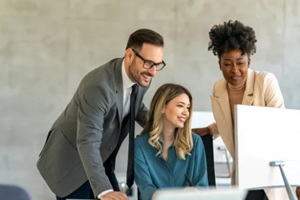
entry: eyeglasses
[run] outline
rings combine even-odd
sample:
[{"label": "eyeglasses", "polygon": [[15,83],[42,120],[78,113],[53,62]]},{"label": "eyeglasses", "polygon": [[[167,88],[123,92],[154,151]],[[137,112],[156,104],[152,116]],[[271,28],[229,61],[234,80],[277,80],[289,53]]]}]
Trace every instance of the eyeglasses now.
[{"label": "eyeglasses", "polygon": [[166,65],[167,64],[163,61],[159,63],[156,63],[150,60],[147,60],[142,57],[136,50],[132,49],[132,50],[136,55],[138,57],[144,62],[143,67],[146,69],[150,69],[155,66],[156,67],[156,71],[159,71],[163,69]]}]

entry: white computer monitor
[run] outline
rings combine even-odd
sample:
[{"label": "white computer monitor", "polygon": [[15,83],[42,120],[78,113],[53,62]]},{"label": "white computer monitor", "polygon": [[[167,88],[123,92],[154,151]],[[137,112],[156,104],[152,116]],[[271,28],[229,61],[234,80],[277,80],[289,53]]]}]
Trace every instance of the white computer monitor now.
[{"label": "white computer monitor", "polygon": [[242,105],[237,105],[235,108],[235,138],[236,160],[236,165],[237,175],[236,180],[239,189],[255,189],[279,187],[286,187],[279,168],[270,166],[270,162],[275,161],[282,161],[286,164],[282,167],[290,186],[295,186],[300,185],[300,110],[274,108]]},{"label": "white computer monitor", "polygon": [[246,195],[246,191],[237,189],[236,188],[216,189],[211,188],[211,189],[180,189],[158,190],[153,196],[152,200],[221,200],[219,199],[226,200],[244,200]]}]

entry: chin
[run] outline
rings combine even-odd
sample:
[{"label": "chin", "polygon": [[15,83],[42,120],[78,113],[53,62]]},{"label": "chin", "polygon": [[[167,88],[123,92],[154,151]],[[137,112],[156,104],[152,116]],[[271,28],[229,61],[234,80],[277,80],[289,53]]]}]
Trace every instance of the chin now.
[{"label": "chin", "polygon": [[231,81],[229,82],[230,84],[235,86],[241,84],[242,81],[238,80],[239,81]]},{"label": "chin", "polygon": [[178,123],[177,128],[184,128],[184,124],[179,124]]},{"label": "chin", "polygon": [[150,81],[140,80],[140,82],[138,82],[139,85],[145,88],[146,87],[148,87],[151,81],[150,79]]}]

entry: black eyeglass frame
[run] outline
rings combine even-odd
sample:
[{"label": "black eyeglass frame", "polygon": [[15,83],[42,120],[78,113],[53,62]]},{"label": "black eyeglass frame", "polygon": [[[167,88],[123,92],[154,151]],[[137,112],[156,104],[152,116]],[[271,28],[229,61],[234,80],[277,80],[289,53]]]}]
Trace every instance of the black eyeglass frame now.
[{"label": "black eyeglass frame", "polygon": [[166,65],[167,64],[163,61],[159,63],[156,63],[150,60],[145,59],[135,50],[131,48],[133,52],[134,52],[137,57],[138,57],[144,62],[143,67],[146,69],[150,69],[155,66],[156,66],[156,71],[161,71]]}]

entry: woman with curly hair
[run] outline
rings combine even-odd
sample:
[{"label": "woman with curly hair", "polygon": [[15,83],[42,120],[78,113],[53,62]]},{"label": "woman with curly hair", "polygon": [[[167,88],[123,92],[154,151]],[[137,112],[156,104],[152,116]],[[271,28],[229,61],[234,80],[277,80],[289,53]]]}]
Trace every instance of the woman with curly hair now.
[{"label": "woman with curly hair", "polygon": [[180,85],[168,83],[170,84],[165,84],[158,88],[151,102],[148,115],[149,119],[141,134],[135,138],[135,181],[139,190],[141,200],[150,200],[157,189],[177,187],[207,187],[208,185],[206,162],[204,146],[200,137],[196,134],[191,132],[191,128],[190,123],[193,104],[191,94],[187,89]]},{"label": "woman with curly hair", "polygon": [[[213,91],[211,97],[212,108],[215,120],[215,122],[207,127],[192,129],[196,133],[203,136],[211,133],[215,139],[220,135],[235,163],[234,132],[234,105],[238,104],[269,107],[284,108],[284,101],[277,79],[272,73],[253,70],[249,68],[251,61],[251,57],[256,51],[256,38],[254,30],[250,27],[245,25],[238,21],[229,21],[222,24],[213,26],[209,33],[210,40],[208,50],[212,50],[213,54],[218,56],[218,61],[219,67],[224,76],[214,84]],[[267,198],[263,190],[256,190],[249,192],[246,198],[248,200],[253,199],[258,200]],[[265,191],[270,200],[275,199],[274,195],[275,189]],[[230,174],[232,184],[235,185],[235,168],[233,163],[233,168]],[[280,193],[280,189],[276,189],[276,199],[284,200],[278,194],[286,194],[286,192]]]}]

